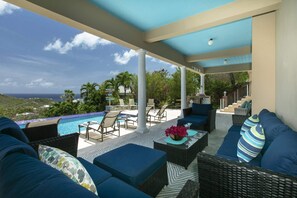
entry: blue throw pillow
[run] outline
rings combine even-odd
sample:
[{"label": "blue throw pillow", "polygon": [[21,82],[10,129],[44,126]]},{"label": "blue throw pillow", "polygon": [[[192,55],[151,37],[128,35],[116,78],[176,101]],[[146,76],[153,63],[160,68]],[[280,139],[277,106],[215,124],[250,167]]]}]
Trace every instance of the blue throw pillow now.
[{"label": "blue throw pillow", "polygon": [[252,127],[257,125],[259,122],[259,118],[257,114],[256,114],[252,116],[251,116],[247,119],[246,119],[241,128],[240,133],[242,135],[246,132]]},{"label": "blue throw pillow", "polygon": [[264,154],[261,163],[261,167],[272,170],[273,171],[283,173],[288,175],[297,176],[297,132],[291,130],[287,130],[289,131],[283,133],[276,138],[270,145],[267,150]]},{"label": "blue throw pillow", "polygon": [[201,104],[193,103],[192,106],[192,113],[198,115],[206,115],[206,117],[211,109],[212,111],[212,105],[210,104]]},{"label": "blue throw pillow", "polygon": [[238,142],[237,155],[238,158],[240,162],[249,162],[258,155],[263,147],[265,142],[265,138],[264,131],[260,123],[258,125],[251,127],[252,128],[242,135]]}]

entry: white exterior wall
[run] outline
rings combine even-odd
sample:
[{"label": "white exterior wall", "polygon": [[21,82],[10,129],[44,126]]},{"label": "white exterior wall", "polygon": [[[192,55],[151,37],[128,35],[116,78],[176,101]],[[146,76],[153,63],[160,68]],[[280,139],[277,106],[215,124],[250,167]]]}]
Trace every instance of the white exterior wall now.
[{"label": "white exterior wall", "polygon": [[297,132],[297,9],[297,0],[283,0],[280,8],[276,14],[276,114],[287,124],[293,129]]}]

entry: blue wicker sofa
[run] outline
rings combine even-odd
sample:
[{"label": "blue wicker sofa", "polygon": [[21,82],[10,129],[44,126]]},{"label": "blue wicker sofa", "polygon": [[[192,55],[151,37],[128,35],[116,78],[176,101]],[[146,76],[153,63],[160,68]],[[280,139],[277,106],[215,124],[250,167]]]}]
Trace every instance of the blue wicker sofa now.
[{"label": "blue wicker sofa", "polygon": [[150,196],[121,180],[114,177],[108,172],[92,164],[81,158],[78,158],[90,175],[98,191],[98,196],[74,182],[58,170],[52,168],[39,160],[36,152],[28,143],[28,139],[24,134],[17,124],[7,118],[1,117],[0,120],[0,197],[11,198],[16,198],[20,197],[25,198],[52,198],[61,197],[65,198],[100,197],[120,197],[149,198]]},{"label": "blue wicker sofa", "polygon": [[178,126],[187,124],[188,123],[192,123],[191,128],[194,129],[205,130],[209,132],[210,132],[215,129],[215,125],[216,109],[213,109],[211,104],[198,104],[194,103],[193,102],[192,107],[184,109],[183,110],[183,114],[184,118],[178,119],[177,124]]},{"label": "blue wicker sofa", "polygon": [[237,145],[240,138],[240,129],[247,116],[233,115],[233,124],[229,130],[215,156],[202,153],[198,153],[198,170],[200,186],[200,197],[297,197],[297,133],[281,121],[273,112],[263,109],[259,114],[259,120],[264,130],[265,139],[265,143],[263,148],[258,156],[248,163],[244,162],[240,163],[237,156]]}]

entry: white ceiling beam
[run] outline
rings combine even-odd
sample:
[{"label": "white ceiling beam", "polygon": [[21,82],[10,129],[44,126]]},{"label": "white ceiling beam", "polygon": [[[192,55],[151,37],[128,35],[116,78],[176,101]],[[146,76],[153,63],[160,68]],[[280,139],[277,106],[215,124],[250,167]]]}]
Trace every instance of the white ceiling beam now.
[{"label": "white ceiling beam", "polygon": [[228,23],[250,17],[273,11],[277,10],[282,0],[239,0],[214,9],[191,16],[181,20],[149,31],[144,34],[144,40],[150,43],[159,41],[171,38],[190,33],[198,31],[220,25]]},{"label": "white ceiling beam", "polygon": [[252,67],[251,63],[248,63],[244,64],[239,64],[231,65],[227,66],[225,65],[214,67],[212,67],[204,68],[204,73],[207,74],[213,74],[224,73],[228,73],[239,72],[248,71],[252,69]]},{"label": "white ceiling beam", "polygon": [[[135,50],[140,49],[140,48],[146,50],[152,56],[178,66],[182,65],[190,68],[194,65],[185,61],[184,55],[175,50],[163,43],[159,42],[150,44],[143,41],[143,32],[132,26],[120,20],[97,6],[90,1],[80,0],[28,0],[4,0],[6,1],[26,9],[70,26],[90,33],[113,42]],[[199,68],[203,71],[202,67]]]},{"label": "white ceiling beam", "polygon": [[236,48],[225,50],[217,51],[209,53],[204,54],[200,54],[189,56],[186,57],[186,61],[189,62],[195,62],[209,60],[211,59],[224,58],[238,56],[246,55],[251,53],[251,47],[249,46],[244,46],[246,47]]}]

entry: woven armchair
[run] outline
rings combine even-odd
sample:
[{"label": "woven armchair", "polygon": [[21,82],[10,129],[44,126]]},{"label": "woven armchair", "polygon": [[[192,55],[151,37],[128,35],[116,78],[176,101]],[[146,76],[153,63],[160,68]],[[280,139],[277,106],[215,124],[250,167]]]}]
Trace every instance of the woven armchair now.
[{"label": "woven armchair", "polygon": [[33,148],[37,153],[38,151],[38,145],[40,144],[49,146],[61,149],[61,150],[65,151],[75,157],[77,157],[78,142],[79,138],[79,133],[75,133],[71,134],[62,136],[53,137],[36,141],[29,142],[28,144],[33,147]]},{"label": "woven armchair", "polygon": [[270,171],[262,168],[249,165],[245,163],[241,163],[203,153],[199,153],[197,157],[198,163],[198,171],[200,187],[200,198],[206,197],[209,198],[214,197],[243,198],[248,197],[252,198],[265,197],[286,198],[291,197],[297,197],[297,177],[294,177]]}]

